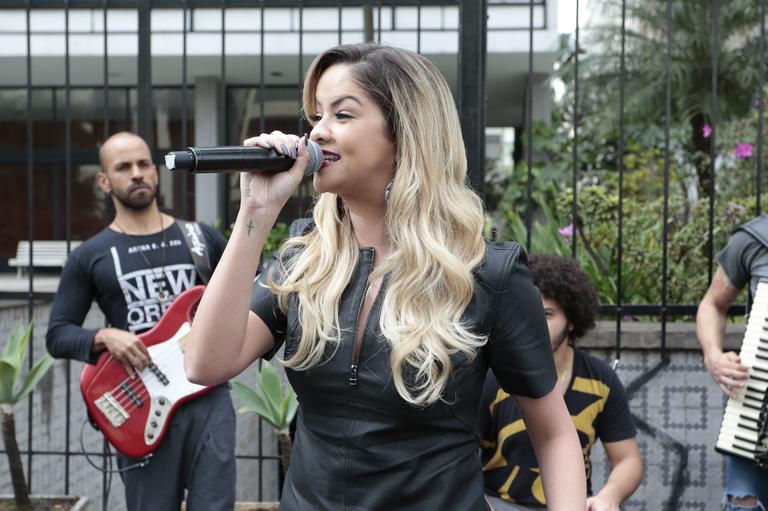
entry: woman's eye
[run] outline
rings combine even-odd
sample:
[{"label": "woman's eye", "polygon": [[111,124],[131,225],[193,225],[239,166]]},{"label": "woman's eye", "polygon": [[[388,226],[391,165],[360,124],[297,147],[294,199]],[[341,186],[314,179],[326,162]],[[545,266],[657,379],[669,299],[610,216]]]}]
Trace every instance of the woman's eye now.
[{"label": "woman's eye", "polygon": [[322,117],[321,116],[320,114],[309,115],[308,119],[310,123],[315,123],[320,121]]},{"label": "woman's eye", "polygon": [[347,119],[351,118],[351,115],[348,114],[343,112],[338,112],[340,113],[336,113],[335,116],[338,119]]}]

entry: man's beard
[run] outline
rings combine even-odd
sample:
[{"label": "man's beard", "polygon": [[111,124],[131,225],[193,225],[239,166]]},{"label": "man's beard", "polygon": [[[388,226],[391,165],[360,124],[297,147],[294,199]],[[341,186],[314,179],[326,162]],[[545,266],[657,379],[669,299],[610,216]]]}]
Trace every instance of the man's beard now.
[{"label": "man's beard", "polygon": [[[126,208],[137,211],[142,211],[149,207],[156,198],[157,185],[145,184],[139,185],[133,185],[128,188],[127,192],[123,193],[117,193],[114,189],[111,195]],[[132,192],[138,188],[147,188],[150,193],[132,195]]]}]

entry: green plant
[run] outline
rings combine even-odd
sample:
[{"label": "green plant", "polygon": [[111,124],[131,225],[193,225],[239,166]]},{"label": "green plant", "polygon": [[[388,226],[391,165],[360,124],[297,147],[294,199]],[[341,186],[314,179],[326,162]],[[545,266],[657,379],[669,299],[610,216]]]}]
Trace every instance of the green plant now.
[{"label": "green plant", "polygon": [[15,502],[19,510],[31,509],[31,503],[25,477],[20,453],[16,436],[15,419],[13,411],[14,405],[27,396],[51,367],[54,361],[52,357],[47,354],[35,363],[33,367],[21,378],[21,374],[32,329],[31,323],[24,329],[20,324],[14,329],[4,347],[0,361],[0,410],[2,414],[2,434],[6,452],[8,459]]},{"label": "green plant", "polygon": [[[289,236],[289,228],[288,224],[281,222],[277,222],[270,231],[264,243],[262,251],[262,261],[269,261],[272,255]],[[219,217],[211,225],[229,240],[231,236],[234,224],[230,224],[230,227],[224,227],[223,222]]]},{"label": "green plant", "polygon": [[278,222],[273,227],[268,235],[263,247],[263,260],[268,261],[271,257],[273,252],[279,249],[281,245],[289,236],[289,227],[287,223]]},{"label": "green plant", "polygon": [[275,370],[269,362],[262,362],[259,370],[255,387],[252,387],[238,380],[232,382],[234,394],[245,404],[237,412],[242,413],[254,413],[271,424],[276,429],[280,450],[281,465],[285,473],[289,467],[291,455],[291,441],[289,431],[290,424],[296,414],[298,407],[298,403],[294,390],[288,385],[283,385]]}]

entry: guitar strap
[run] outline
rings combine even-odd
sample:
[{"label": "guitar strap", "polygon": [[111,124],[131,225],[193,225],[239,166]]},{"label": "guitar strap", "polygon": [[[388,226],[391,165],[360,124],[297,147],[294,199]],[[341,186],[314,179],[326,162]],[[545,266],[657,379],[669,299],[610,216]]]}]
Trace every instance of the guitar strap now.
[{"label": "guitar strap", "polygon": [[181,230],[186,243],[190,251],[197,272],[204,284],[207,284],[212,274],[212,270],[208,251],[204,236],[200,225],[196,222],[176,219],[177,224]]}]

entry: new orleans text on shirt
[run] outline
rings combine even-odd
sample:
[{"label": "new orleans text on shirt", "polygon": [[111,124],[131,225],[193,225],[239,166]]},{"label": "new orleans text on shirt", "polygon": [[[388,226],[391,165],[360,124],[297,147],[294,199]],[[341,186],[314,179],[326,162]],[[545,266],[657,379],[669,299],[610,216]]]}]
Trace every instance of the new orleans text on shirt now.
[{"label": "new orleans text on shirt", "polygon": [[[133,333],[151,328],[159,319],[172,302],[175,296],[195,285],[196,271],[193,263],[170,264],[164,267],[147,268],[143,259],[133,262],[133,258],[140,259],[139,249],[143,252],[157,250],[162,248],[162,243],[148,243],[129,248],[127,254],[123,252],[122,261],[117,247],[111,246],[110,250],[117,278],[126,302],[127,312],[127,329]],[[169,295],[169,301],[161,302],[158,297],[158,291],[165,282],[165,290]],[[175,239],[168,242],[169,248],[183,244],[182,240]],[[126,272],[122,271],[124,266],[136,267],[140,263],[141,267],[137,270]],[[126,257],[131,257],[131,264],[127,264]]]}]

